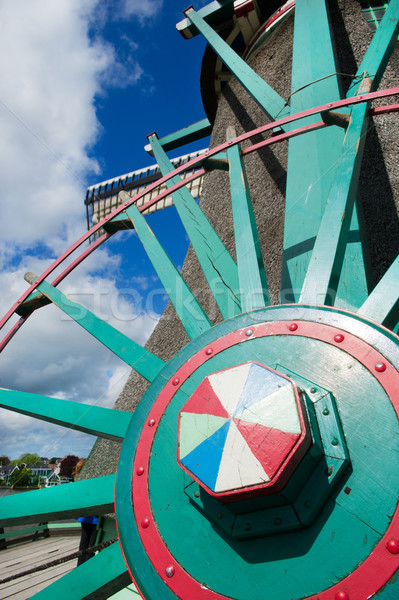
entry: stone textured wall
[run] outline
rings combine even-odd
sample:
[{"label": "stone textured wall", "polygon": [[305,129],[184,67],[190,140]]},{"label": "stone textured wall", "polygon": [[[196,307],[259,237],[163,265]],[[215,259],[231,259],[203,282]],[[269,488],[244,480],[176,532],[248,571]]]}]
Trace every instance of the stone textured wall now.
[{"label": "stone textured wall", "polygon": [[[377,282],[399,251],[399,227],[397,210],[399,194],[398,135],[398,116],[392,114],[376,118],[370,125],[360,180],[360,196],[364,214],[373,284]],[[287,153],[287,143],[282,143],[247,156],[245,162],[262,248],[269,288],[273,303],[277,303],[279,290],[283,232]],[[372,34],[361,11],[358,0],[329,0],[331,22],[335,38],[338,73],[354,74],[372,38]],[[249,63],[282,97],[288,99],[290,93],[292,45],[294,17],[292,13],[268,39],[258,51],[250,56]],[[266,120],[262,111],[234,78],[226,86],[219,102],[210,146],[226,141],[226,127],[233,124],[238,134],[264,124]],[[201,200],[201,207],[234,257],[234,242],[227,172],[215,171],[207,175]],[[164,360],[169,359],[189,340],[169,303],[147,344],[148,349]],[[195,255],[190,246],[183,268],[183,275],[214,323],[221,319],[216,306],[209,293]],[[116,469],[120,444],[98,439],[85,466],[83,476],[90,477],[114,473]],[[115,407],[132,412],[149,385],[133,371]],[[398,63],[399,58],[397,48],[380,85],[381,89],[397,85]],[[345,93],[350,81],[349,77],[341,77],[342,88]],[[257,142],[260,138],[252,138],[251,143]]]}]

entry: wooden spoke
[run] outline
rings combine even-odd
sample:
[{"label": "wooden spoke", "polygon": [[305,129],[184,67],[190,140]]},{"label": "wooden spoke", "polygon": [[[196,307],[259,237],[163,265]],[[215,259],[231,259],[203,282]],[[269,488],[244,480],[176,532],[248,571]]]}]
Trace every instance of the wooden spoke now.
[{"label": "wooden spoke", "polygon": [[266,113],[269,118],[274,119],[280,114],[285,107],[286,103],[283,98],[256,73],[252,69],[246,62],[237,55],[234,51],[193,8],[189,8],[185,13],[186,16],[195,26],[205,38],[209,44],[223,61],[237,79]]},{"label": "wooden spoke", "polygon": [[[241,312],[241,307],[235,292],[238,288],[238,277],[237,266],[217,234],[187,188],[182,188],[173,194],[173,201],[188,235],[210,288],[223,318],[228,318]],[[156,135],[150,135],[149,139],[152,150],[163,175],[173,171],[174,167],[164,151]],[[167,182],[168,188],[180,181],[180,176],[175,176]]]},{"label": "wooden spoke", "polygon": [[54,600],[54,598],[61,600],[81,599],[99,597],[107,598],[117,590],[127,586],[131,581],[118,542],[116,542],[103,550],[89,560],[85,562],[56,581],[43,590],[31,597],[37,600]]},{"label": "wooden spoke", "polygon": [[399,322],[399,258],[398,256],[391,266],[358,311],[358,314],[374,320],[392,329]]},{"label": "wooden spoke", "polygon": [[[164,365],[163,361],[135,342],[98,317],[93,313],[78,303],[71,300],[56,288],[44,281],[37,287],[37,289],[82,327],[113,352],[126,363],[148,380],[151,381],[157,376]],[[37,278],[33,273],[26,273],[25,278],[30,284]]]},{"label": "wooden spoke", "polygon": [[[242,311],[246,311],[264,307],[270,304],[270,301],[265,272],[250,194],[244,166],[240,153],[240,145],[235,145],[227,150],[230,167],[229,173],[230,177],[230,187],[237,259]],[[228,132],[228,137],[236,136],[234,130]]]},{"label": "wooden spoke", "polygon": [[0,527],[16,525],[22,522],[27,524],[80,516],[89,516],[95,514],[104,514],[113,510],[114,483],[115,478],[114,474],[101,477],[32,491],[27,494],[19,494],[0,498]]},{"label": "wooden spoke", "polygon": [[45,421],[94,435],[117,441],[123,439],[131,418],[131,413],[99,407],[30,393],[10,390],[0,389],[0,407],[9,410]]},{"label": "wooden spoke", "polygon": [[131,220],[144,247],[174,307],[179,318],[191,339],[199,335],[208,329],[212,325],[200,305],[171,260],[147,224],[144,217],[135,205],[132,205],[126,209],[126,213]]}]

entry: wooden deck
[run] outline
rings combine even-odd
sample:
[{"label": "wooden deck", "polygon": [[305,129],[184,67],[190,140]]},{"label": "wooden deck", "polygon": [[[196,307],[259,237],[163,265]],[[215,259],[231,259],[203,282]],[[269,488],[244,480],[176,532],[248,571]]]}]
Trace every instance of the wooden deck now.
[{"label": "wooden deck", "polygon": [[[54,536],[44,539],[17,545],[0,551],[0,579],[16,574],[71,554],[78,549],[80,539],[79,535]],[[60,565],[22,577],[0,585],[0,600],[11,598],[15,600],[26,600],[74,568],[78,562],[76,558]]]}]

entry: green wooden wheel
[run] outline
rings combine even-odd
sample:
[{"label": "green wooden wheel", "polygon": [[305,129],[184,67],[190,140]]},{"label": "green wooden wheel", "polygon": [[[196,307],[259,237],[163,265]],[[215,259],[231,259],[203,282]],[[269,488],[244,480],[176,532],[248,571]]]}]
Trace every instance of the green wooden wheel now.
[{"label": "green wooden wheel", "polygon": [[[1,407],[123,443],[117,474],[29,493],[29,505],[23,497],[0,499],[0,525],[112,512],[115,503],[119,541],[39,594],[38,598],[107,596],[111,584],[125,585],[128,570],[145,599],[197,598],[363,600],[377,594],[385,600],[398,595],[399,539],[398,495],[399,389],[397,324],[399,259],[395,260],[371,294],[366,293],[367,272],[358,244],[348,243],[350,228],[358,222],[354,204],[371,100],[394,94],[390,91],[375,92],[398,34],[399,0],[392,0],[345,98],[341,100],[330,51],[332,44],[324,1],[307,1],[296,6],[292,91],[289,117],[285,101],[225,44],[200,14],[188,8],[187,21],[200,32],[268,116],[266,125],[237,137],[233,128],[227,131],[228,141],[192,161],[201,170],[223,169],[229,172],[231,207],[234,226],[235,260],[180,180],[183,167],[174,170],[156,134],[148,137],[151,145],[210,290],[222,318],[216,326],[148,226],[135,198],[129,198],[92,232],[103,226],[106,232],[99,245],[122,224],[134,227],[191,341],[167,363],[88,311],[80,311],[48,278],[54,268],[89,236],[84,236],[42,275],[26,274],[31,287],[2,320],[2,326],[15,311],[22,319],[4,341],[2,348],[34,310],[52,302],[151,383],[132,416],[128,413],[92,407],[88,416],[86,406],[12,390],[0,390]],[[259,240],[245,169],[245,155],[288,138],[289,144],[284,251],[280,303],[272,307],[263,260],[266,244]],[[296,255],[292,251],[314,231],[314,247]],[[242,144],[258,133],[275,135],[251,146]],[[309,231],[295,227],[299,215],[305,215]],[[297,187],[310,190],[300,203],[295,197]],[[318,25],[309,41],[307,25],[312,18]],[[335,172],[324,170],[331,159],[336,166]],[[321,80],[316,94],[308,83]],[[317,168],[310,158],[320,158]],[[326,53],[316,52],[322,43]]]}]

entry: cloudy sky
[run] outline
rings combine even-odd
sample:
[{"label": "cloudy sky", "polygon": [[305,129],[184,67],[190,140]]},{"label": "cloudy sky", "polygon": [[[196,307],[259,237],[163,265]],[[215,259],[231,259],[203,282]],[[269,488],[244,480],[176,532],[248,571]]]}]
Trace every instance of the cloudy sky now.
[{"label": "cloudy sky", "polygon": [[[27,287],[22,275],[27,271],[39,274],[86,230],[84,198],[87,185],[151,164],[153,160],[143,150],[147,135],[155,130],[162,136],[205,117],[199,91],[199,70],[204,43],[199,37],[185,42],[174,29],[186,5],[179,0],[84,0],[0,0],[0,158],[1,162],[0,209],[1,221],[0,252],[0,314],[4,314]],[[9,388],[111,407],[128,376],[128,368],[52,306],[36,311],[0,356],[0,387]],[[121,238],[98,250],[60,286],[63,291],[96,312],[110,323],[143,344],[154,327],[164,302],[157,280],[137,246],[135,236],[123,234]],[[87,456],[94,438],[0,409],[0,453],[17,459],[23,452],[34,452],[47,457],[69,454]],[[169,249],[178,263],[183,260],[186,241]],[[168,232],[158,214],[151,225],[167,240]],[[206,2],[196,2],[196,9]]]}]

